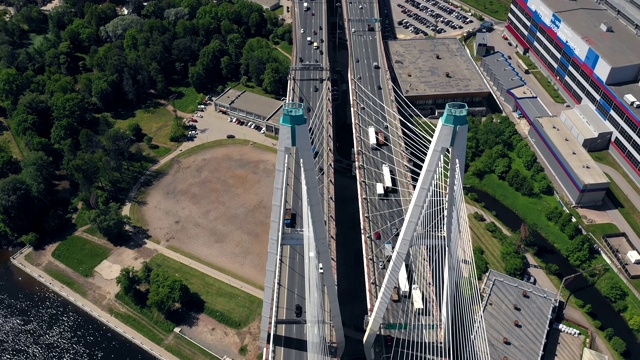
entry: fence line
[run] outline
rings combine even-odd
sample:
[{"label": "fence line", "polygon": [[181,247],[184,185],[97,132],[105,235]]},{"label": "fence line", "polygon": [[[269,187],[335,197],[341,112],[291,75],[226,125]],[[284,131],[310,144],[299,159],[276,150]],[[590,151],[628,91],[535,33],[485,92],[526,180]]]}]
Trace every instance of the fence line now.
[{"label": "fence line", "polygon": [[71,302],[81,309],[117,332],[152,355],[162,360],[166,360],[167,359],[154,351],[139,340],[128,334],[123,330],[100,315],[96,313],[91,309],[82,304],[75,298],[61,289],[49,282],[40,275],[35,273],[21,262],[16,259],[33,248],[30,246],[26,246],[11,257],[11,262],[20,268],[35,279],[55,292]]}]

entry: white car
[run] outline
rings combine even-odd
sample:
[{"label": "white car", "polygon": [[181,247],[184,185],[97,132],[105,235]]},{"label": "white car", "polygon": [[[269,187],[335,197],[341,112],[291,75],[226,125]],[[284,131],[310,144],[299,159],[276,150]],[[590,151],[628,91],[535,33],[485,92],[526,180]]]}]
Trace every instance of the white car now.
[{"label": "white car", "polygon": [[319,263],[319,273],[321,273],[322,275],[323,271],[323,264],[321,263]]},{"label": "white car", "polygon": [[304,33],[306,31],[303,29],[301,29],[301,33]]},{"label": "white car", "polygon": [[359,5],[359,9],[363,9],[363,6],[361,5]]},{"label": "white car", "polygon": [[354,29],[352,29],[352,33],[355,33],[357,31]]},{"label": "white car", "polygon": [[265,134],[265,132],[266,132],[264,128],[260,131],[261,134]]},{"label": "white car", "polygon": [[203,115],[199,113],[196,113],[195,116],[199,118],[203,118]]}]

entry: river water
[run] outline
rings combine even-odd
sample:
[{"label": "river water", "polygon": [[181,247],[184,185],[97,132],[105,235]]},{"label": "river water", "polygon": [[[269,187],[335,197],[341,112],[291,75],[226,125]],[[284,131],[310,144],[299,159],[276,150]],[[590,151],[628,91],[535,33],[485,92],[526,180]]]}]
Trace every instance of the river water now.
[{"label": "river water", "polygon": [[153,359],[155,358],[113,330],[79,309],[68,301],[41,284],[24,272],[10,263],[11,252],[0,249],[0,360],[63,359],[75,360],[92,359]]}]

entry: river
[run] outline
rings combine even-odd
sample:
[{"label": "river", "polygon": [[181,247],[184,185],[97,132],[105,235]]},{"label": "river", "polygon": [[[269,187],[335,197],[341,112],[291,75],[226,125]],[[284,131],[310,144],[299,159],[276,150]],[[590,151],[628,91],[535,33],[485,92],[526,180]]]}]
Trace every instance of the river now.
[{"label": "river", "polygon": [[[564,286],[572,294],[585,302],[592,305],[592,316],[602,323],[602,329],[613,328],[616,335],[626,342],[627,349],[625,359],[640,359],[640,344],[634,334],[621,314],[617,312],[605,297],[595,287],[590,285],[584,277],[578,276]],[[559,270],[558,278],[562,278],[579,272],[556,248],[537,232],[530,230],[538,250],[535,255],[545,263],[558,265]],[[472,190],[478,197],[478,202],[483,203],[485,208],[491,212],[513,232],[518,232],[523,221],[518,215],[485,192]]]},{"label": "river", "polygon": [[154,357],[69,302],[40,283],[18,268],[12,265],[10,261],[11,252],[0,249],[0,360],[63,359],[73,360],[80,359],[154,359]]}]

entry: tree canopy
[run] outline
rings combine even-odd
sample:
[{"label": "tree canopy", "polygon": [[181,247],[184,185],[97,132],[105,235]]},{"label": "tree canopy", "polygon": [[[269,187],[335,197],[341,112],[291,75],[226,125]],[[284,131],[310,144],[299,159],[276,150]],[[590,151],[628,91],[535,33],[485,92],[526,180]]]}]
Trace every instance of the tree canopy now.
[{"label": "tree canopy", "polygon": [[[23,159],[18,161],[4,148],[0,154],[0,237],[5,245],[21,239],[34,241],[49,233],[43,230],[57,228],[69,220],[65,217],[72,201],[82,201],[95,211],[93,218],[101,232],[116,235],[124,220],[115,215],[127,192],[148,166],[149,160],[134,151],[136,143],[146,138],[139,125],[123,129],[114,126],[121,113],[131,112],[155,97],[168,97],[171,93],[170,87],[192,85],[199,93],[211,93],[222,89],[229,83],[245,79],[275,96],[285,95],[289,61],[272,46],[279,41],[291,41],[291,25],[284,25],[275,14],[248,0],[225,0],[213,2],[204,0],[153,0],[145,4],[139,0],[118,1],[114,3],[80,0],[66,0],[47,14],[23,0],[7,0],[18,11],[13,17],[0,17],[0,116],[5,118],[22,151]],[[126,5],[129,15],[119,15],[115,5]],[[65,189],[65,198],[56,196],[56,190]],[[182,141],[181,133],[176,133],[174,141]]]}]

